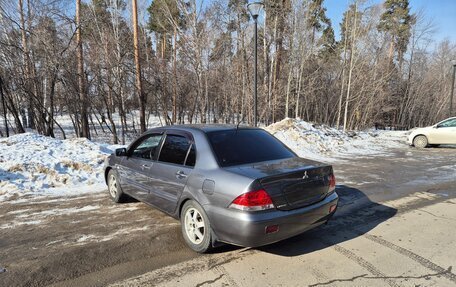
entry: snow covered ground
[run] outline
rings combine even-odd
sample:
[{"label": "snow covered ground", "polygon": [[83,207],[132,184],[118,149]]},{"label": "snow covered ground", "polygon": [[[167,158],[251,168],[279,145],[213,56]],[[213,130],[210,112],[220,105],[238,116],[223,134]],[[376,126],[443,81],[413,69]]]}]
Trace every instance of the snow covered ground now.
[{"label": "snow covered ground", "polygon": [[31,133],[25,133],[12,136],[8,138],[0,138],[0,202],[10,197],[26,194],[45,195],[72,195],[103,190],[105,188],[102,170],[104,160],[116,146],[95,143],[86,139],[76,138],[60,140]]},{"label": "snow covered ground", "polygon": [[[26,133],[0,139],[0,201],[21,197],[23,195],[68,196],[103,191],[105,187],[103,172],[103,163],[106,158],[117,146],[94,142],[85,139],[77,138],[62,140],[46,137],[33,133]],[[389,149],[407,146],[405,140],[407,132],[397,131],[366,131],[345,133],[333,128],[323,125],[317,125],[294,119],[286,119],[265,128],[296,152],[299,156],[331,163],[355,156],[369,156],[381,154],[387,154]],[[109,136],[109,132],[101,133],[95,140],[105,142]],[[152,120],[158,126],[158,121]]]}]

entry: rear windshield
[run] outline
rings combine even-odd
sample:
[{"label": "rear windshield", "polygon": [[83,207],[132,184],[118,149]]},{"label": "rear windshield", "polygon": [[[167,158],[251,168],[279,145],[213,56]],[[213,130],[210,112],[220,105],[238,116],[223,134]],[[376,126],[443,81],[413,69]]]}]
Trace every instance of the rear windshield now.
[{"label": "rear windshield", "polygon": [[220,166],[225,167],[259,162],[294,157],[296,156],[278,140],[263,130],[251,129],[253,130],[239,129],[241,130],[217,131],[208,133],[208,138]]}]

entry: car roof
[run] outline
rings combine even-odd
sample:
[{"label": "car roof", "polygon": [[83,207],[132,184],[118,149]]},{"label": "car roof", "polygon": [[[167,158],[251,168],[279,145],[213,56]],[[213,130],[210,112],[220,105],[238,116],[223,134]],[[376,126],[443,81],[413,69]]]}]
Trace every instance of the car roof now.
[{"label": "car roof", "polygon": [[[236,125],[224,124],[187,124],[183,125],[175,125],[165,126],[148,130],[148,132],[156,130],[162,130],[160,129],[171,130],[182,130],[187,131],[196,130],[201,131],[205,133],[217,131],[221,131],[234,130],[238,127]],[[243,130],[252,129],[259,129],[254,127],[246,126],[239,126],[238,128]]]}]

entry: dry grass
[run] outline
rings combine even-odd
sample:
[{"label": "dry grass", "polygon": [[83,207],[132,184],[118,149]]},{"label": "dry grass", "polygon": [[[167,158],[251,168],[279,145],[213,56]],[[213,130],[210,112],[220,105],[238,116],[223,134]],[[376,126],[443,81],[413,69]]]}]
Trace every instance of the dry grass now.
[{"label": "dry grass", "polygon": [[21,164],[16,164],[14,165],[10,167],[9,167],[7,171],[10,172],[20,172],[24,171],[24,166]]},{"label": "dry grass", "polygon": [[93,169],[89,164],[77,162],[72,161],[68,160],[64,160],[61,162],[64,167],[76,170],[83,170],[89,172],[93,170]]},{"label": "dry grass", "polygon": [[34,170],[39,173],[53,175],[57,174],[56,173],[56,171],[47,167],[43,165],[39,165],[39,164],[35,166],[34,165]]}]

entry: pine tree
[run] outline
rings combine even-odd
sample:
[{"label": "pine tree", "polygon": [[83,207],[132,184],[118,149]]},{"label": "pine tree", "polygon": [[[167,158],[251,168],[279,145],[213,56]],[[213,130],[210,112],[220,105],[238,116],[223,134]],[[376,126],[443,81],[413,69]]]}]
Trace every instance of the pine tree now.
[{"label": "pine tree", "polygon": [[176,26],[180,27],[184,27],[184,20],[181,12],[178,6],[177,1],[173,0],[153,0],[152,4],[149,6],[148,11],[150,16],[149,18],[148,29],[153,32],[157,34],[161,40],[160,47],[161,45],[161,54],[163,58],[169,58],[170,56],[169,51],[167,55],[166,47],[170,41],[170,37],[174,32]]},{"label": "pine tree", "polygon": [[[170,60],[171,56],[171,51],[165,47],[170,46],[171,38],[171,34],[173,37],[173,51],[172,55],[173,61],[172,60],[174,78],[173,87],[172,110],[172,117],[171,122],[175,123],[177,119],[177,40],[178,29],[185,26],[184,16],[183,15],[179,8],[179,0],[153,0],[152,4],[149,6],[148,11],[150,16],[149,19],[148,27],[150,31],[155,32],[160,40],[160,47],[162,59]],[[167,121],[168,117],[166,113],[165,120]],[[165,66],[161,68],[165,71]]]},{"label": "pine tree", "polygon": [[145,108],[146,100],[143,91],[141,75],[141,67],[139,53],[139,43],[138,36],[139,32],[138,29],[137,2],[136,0],[132,0],[132,13],[134,41],[134,47],[135,69],[135,83],[136,89],[138,96],[139,109],[140,119],[140,127],[141,133],[145,132],[146,130]]},{"label": "pine tree", "polygon": [[393,52],[397,52],[397,58],[399,65],[399,70],[401,69],[404,53],[406,52],[411,34],[411,26],[415,23],[416,19],[415,15],[410,13],[409,0],[385,0],[384,6],[386,10],[381,16],[380,22],[377,28],[378,30],[386,33],[390,36],[391,42],[389,56],[391,60],[393,56]]},{"label": "pine tree", "polygon": [[353,31],[353,20],[356,13],[356,19],[361,19],[363,15],[364,14],[360,11],[356,11],[355,13],[355,6],[354,4],[350,4],[349,8],[344,12],[342,22],[340,23],[340,27],[341,39],[339,43],[340,45],[344,45],[348,48],[348,50],[351,45],[351,35]]},{"label": "pine tree", "polygon": [[325,61],[327,61],[330,57],[334,55],[337,50],[337,44],[335,38],[334,31],[331,25],[330,24],[323,30],[322,35],[319,41],[322,47],[319,54],[320,58],[321,58]]},{"label": "pine tree", "polygon": [[323,31],[331,27],[331,23],[329,18],[325,15],[326,10],[323,6],[323,0],[311,0],[309,4],[308,12],[307,25],[312,31],[312,43],[316,42],[315,41],[316,33]]}]

